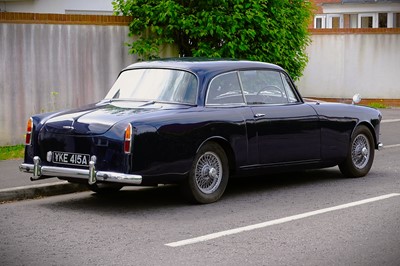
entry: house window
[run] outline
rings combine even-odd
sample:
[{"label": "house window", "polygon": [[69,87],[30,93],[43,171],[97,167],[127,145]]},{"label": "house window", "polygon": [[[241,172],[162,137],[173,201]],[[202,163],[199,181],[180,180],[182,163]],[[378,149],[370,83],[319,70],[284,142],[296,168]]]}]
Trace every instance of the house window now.
[{"label": "house window", "polygon": [[314,28],[319,29],[326,28],[325,21],[326,20],[325,16],[323,16],[317,15],[316,17],[315,15],[314,22]]},{"label": "house window", "polygon": [[327,15],[327,28],[343,28],[343,15],[337,14],[329,14],[331,15]]},{"label": "house window", "polygon": [[400,28],[400,13],[394,13],[393,16],[393,28]]},{"label": "house window", "polygon": [[366,17],[361,17],[361,28],[372,28],[373,26],[373,17],[365,16]]},{"label": "house window", "polygon": [[339,28],[340,26],[340,18],[338,17],[334,17],[332,18],[332,22],[331,24],[332,28]]},{"label": "house window", "polygon": [[379,13],[378,16],[378,21],[379,19],[378,24],[379,28],[387,28],[388,26],[388,14],[386,13]]},{"label": "house window", "polygon": [[350,14],[349,17],[350,17],[349,22],[349,27],[352,28],[358,28],[358,15],[356,14]]},{"label": "house window", "polygon": [[363,14],[358,14],[358,27],[361,28],[378,28],[378,14],[376,13],[361,13]]}]

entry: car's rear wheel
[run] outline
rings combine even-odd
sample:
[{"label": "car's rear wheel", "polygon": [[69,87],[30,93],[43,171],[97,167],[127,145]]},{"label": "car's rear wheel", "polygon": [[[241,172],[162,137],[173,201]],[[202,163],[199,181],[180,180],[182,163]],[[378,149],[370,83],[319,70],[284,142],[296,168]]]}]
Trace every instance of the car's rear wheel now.
[{"label": "car's rear wheel", "polygon": [[371,131],[365,126],[361,125],[355,129],[352,135],[351,141],[348,152],[346,160],[339,164],[340,171],[347,177],[362,177],[366,175],[371,169],[374,158],[374,140]]},{"label": "car's rear wheel", "polygon": [[224,192],[228,182],[229,176],[229,169],[227,157],[221,146],[213,142],[208,142],[200,148],[195,157],[188,177],[182,185],[181,187],[184,195],[190,201],[196,203],[201,203],[203,204],[215,202],[221,197]]},{"label": "car's rear wheel", "polygon": [[117,192],[124,186],[116,184],[112,184],[96,183],[97,184],[89,185],[88,184],[89,189],[99,194],[108,194]]}]

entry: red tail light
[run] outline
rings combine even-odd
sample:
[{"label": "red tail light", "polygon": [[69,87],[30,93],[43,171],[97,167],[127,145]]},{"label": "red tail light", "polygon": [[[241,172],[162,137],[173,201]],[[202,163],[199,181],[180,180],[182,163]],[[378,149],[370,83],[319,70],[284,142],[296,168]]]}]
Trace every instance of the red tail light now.
[{"label": "red tail light", "polygon": [[126,154],[130,154],[131,153],[132,141],[132,126],[130,123],[125,130],[124,141],[124,151]]},{"label": "red tail light", "polygon": [[26,136],[25,139],[25,145],[30,145],[32,140],[33,123],[33,119],[31,118],[29,118],[27,122]]}]

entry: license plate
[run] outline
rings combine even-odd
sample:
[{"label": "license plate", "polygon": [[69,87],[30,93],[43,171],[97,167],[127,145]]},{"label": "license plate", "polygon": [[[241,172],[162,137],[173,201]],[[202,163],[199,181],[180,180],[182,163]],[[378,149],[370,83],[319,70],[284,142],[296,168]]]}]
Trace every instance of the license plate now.
[{"label": "license plate", "polygon": [[52,161],[53,163],[64,164],[72,165],[87,166],[89,165],[90,157],[90,155],[86,154],[71,153],[55,151],[53,152]]}]

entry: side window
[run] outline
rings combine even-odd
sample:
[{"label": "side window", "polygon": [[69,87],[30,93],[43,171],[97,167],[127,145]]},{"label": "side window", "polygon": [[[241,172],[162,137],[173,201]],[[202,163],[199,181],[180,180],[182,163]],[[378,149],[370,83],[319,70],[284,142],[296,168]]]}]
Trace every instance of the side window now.
[{"label": "side window", "polygon": [[288,97],[288,102],[290,103],[294,103],[299,102],[299,101],[296,95],[292,86],[290,85],[291,83],[289,79],[285,74],[281,73],[282,80],[283,82],[287,97]]},{"label": "side window", "polygon": [[276,71],[270,70],[251,70],[249,71],[241,71],[240,76],[246,101],[248,105],[263,104],[281,104],[288,103],[288,96],[285,89],[280,73]]},{"label": "side window", "polygon": [[241,88],[240,87],[239,80],[236,72],[232,72],[230,73],[223,74],[214,78],[210,83],[208,90],[206,102],[207,105],[213,105],[234,104],[244,104],[244,100]]}]

